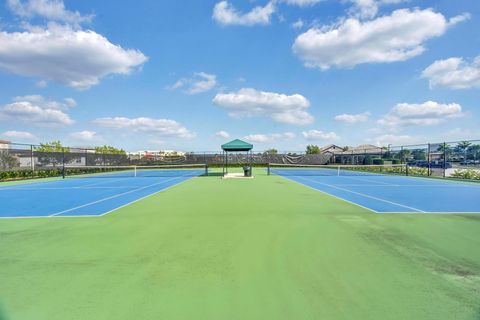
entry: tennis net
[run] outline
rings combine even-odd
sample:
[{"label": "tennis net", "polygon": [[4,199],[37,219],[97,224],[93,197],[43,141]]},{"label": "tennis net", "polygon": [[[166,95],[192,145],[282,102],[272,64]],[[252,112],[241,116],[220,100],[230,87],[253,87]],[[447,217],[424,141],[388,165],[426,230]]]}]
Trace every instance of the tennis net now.
[{"label": "tennis net", "polygon": [[357,176],[380,175],[408,175],[408,166],[403,164],[389,165],[306,165],[284,164],[268,164],[268,175],[293,176]]},{"label": "tennis net", "polygon": [[133,177],[175,177],[188,176],[192,177],[199,176],[204,176],[208,175],[208,166],[205,164],[193,164],[191,165],[169,165],[147,166],[74,166],[76,167],[69,166],[64,168],[63,173],[63,178],[110,178]]}]

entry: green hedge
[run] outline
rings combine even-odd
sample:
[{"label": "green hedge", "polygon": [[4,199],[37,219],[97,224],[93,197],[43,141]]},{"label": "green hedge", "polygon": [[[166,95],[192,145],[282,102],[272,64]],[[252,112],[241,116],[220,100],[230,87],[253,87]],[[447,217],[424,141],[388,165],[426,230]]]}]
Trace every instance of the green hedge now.
[{"label": "green hedge", "polygon": [[0,171],[0,181],[15,180],[19,180],[36,178],[40,178],[57,177],[62,175],[62,169],[49,169],[47,170],[38,170],[32,171],[28,170],[6,171]]},{"label": "green hedge", "polygon": [[480,180],[480,171],[469,169],[464,169],[462,170],[458,169],[453,172],[450,177],[454,178],[463,179],[476,180]]},{"label": "green hedge", "polygon": [[409,167],[408,169],[409,175],[416,176],[428,176],[428,170],[427,168],[417,167]]}]

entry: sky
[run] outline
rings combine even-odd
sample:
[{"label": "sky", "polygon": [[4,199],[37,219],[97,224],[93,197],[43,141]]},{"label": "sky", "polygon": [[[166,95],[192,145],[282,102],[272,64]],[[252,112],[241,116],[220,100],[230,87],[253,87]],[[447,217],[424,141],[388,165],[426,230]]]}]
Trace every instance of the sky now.
[{"label": "sky", "polygon": [[307,144],[350,146],[363,144],[388,145],[408,145],[417,143],[480,139],[480,6],[477,0],[191,0],[162,1],[152,0],[97,1],[85,0],[7,0],[0,3],[0,139],[24,143],[35,143],[59,140],[65,145],[82,146],[111,145],[131,151],[169,149],[188,151],[218,151],[222,143],[237,138],[253,143],[257,151],[272,148],[292,151],[303,150]]}]

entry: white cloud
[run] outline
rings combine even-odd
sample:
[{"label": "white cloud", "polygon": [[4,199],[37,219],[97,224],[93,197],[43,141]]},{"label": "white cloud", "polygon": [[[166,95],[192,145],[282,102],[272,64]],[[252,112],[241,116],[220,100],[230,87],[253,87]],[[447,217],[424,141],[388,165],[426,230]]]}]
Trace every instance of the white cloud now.
[{"label": "white cloud", "polygon": [[217,105],[227,110],[232,117],[243,117],[266,116],[270,117],[276,122],[299,125],[311,124],[314,120],[314,117],[306,111],[310,107],[310,102],[303,96],[299,94],[288,95],[270,92],[265,92],[250,88],[242,88],[238,92],[224,93],[219,93],[214,97],[213,102]]},{"label": "white cloud", "polygon": [[41,80],[37,81],[35,85],[39,88],[46,88],[48,86],[48,82],[44,80]]},{"label": "white cloud", "polygon": [[473,129],[465,128],[455,128],[446,132],[446,136],[442,137],[446,140],[451,140],[449,141],[455,140],[476,139],[480,136],[480,130],[477,128]]},{"label": "white cloud", "polygon": [[348,11],[350,15],[363,19],[370,19],[375,17],[379,11],[379,7],[385,5],[398,4],[408,2],[411,0],[341,0],[344,2],[349,2],[353,4],[351,8]]},{"label": "white cloud", "polygon": [[88,142],[92,141],[97,140],[100,138],[98,134],[94,131],[84,130],[84,131],[70,133],[70,137],[73,138],[74,140]]},{"label": "white cloud", "polygon": [[48,99],[40,95],[28,95],[24,96],[17,96],[12,99],[15,102],[28,102],[37,106],[43,109],[50,109],[67,110],[77,105],[76,101],[72,98],[66,98],[61,102]]},{"label": "white cloud", "polygon": [[324,0],[283,0],[283,2],[284,2],[291,5],[296,5],[301,7],[312,6]]},{"label": "white cloud", "polygon": [[466,62],[463,58],[458,57],[454,57],[444,60],[437,60],[422,72],[422,77],[429,79],[430,88],[437,87],[444,87],[454,89],[461,89],[480,88],[480,54],[470,63]]},{"label": "white cloud", "polygon": [[196,94],[208,91],[214,88],[217,84],[216,75],[210,74],[203,72],[195,72],[191,78],[183,78],[177,81],[173,86],[166,87],[171,90],[183,89],[184,92],[188,94]]},{"label": "white cloud", "polygon": [[37,16],[42,17],[50,21],[59,21],[69,23],[74,25],[78,25],[82,23],[90,23],[94,15],[82,15],[77,11],[73,12],[66,9],[63,0],[28,0],[24,1],[20,0],[7,0],[7,4],[10,10],[15,14],[23,18],[33,18]]},{"label": "white cloud", "polygon": [[367,140],[375,145],[380,146],[396,145],[401,144],[412,144],[417,142],[418,138],[407,135],[402,135],[384,134],[386,135],[382,135],[369,139]]},{"label": "white cloud", "polygon": [[218,138],[226,139],[230,138],[230,134],[228,132],[221,130],[223,131],[219,131],[215,133],[215,136]]},{"label": "white cloud", "polygon": [[304,24],[304,21],[302,19],[298,19],[297,21],[291,24],[292,28],[296,29],[300,29],[303,28]]},{"label": "white cloud", "polygon": [[94,123],[98,125],[117,129],[130,130],[137,133],[143,133],[163,137],[175,137],[189,139],[193,138],[197,135],[190,131],[175,120],[165,119],[156,119],[144,117],[135,118],[117,117],[108,117],[106,118],[101,118],[94,120]]},{"label": "white cloud", "polygon": [[444,122],[449,119],[461,117],[464,116],[461,105],[455,103],[447,104],[442,104],[432,101],[428,101],[422,104],[417,104],[401,103],[392,108],[390,112],[378,121],[378,124],[393,129],[400,127],[418,125],[416,126],[436,125]]},{"label": "white cloud", "polygon": [[340,137],[334,132],[327,132],[316,130],[308,130],[310,131],[306,131],[302,132],[302,135],[308,140],[338,140]]},{"label": "white cloud", "polygon": [[356,124],[354,123],[364,122],[368,120],[370,115],[371,115],[370,112],[363,112],[365,113],[357,114],[343,114],[335,116],[334,120],[335,119],[337,121],[346,122],[350,124]]},{"label": "white cloud", "polygon": [[275,142],[273,141],[284,140],[291,140],[295,138],[297,136],[293,133],[289,132],[288,132],[283,133],[263,134],[253,134],[245,136],[244,139],[250,142],[260,143]]},{"label": "white cloud", "polygon": [[0,121],[12,121],[30,125],[46,127],[51,127],[69,125],[75,122],[64,112],[65,102],[58,102],[44,99],[42,96],[27,96],[25,97],[14,97],[14,102],[0,107]]},{"label": "white cloud", "polygon": [[0,69],[18,75],[39,78],[60,83],[76,89],[86,89],[99,83],[101,78],[113,74],[129,74],[149,59],[138,50],[125,49],[108,41],[105,37],[90,30],[75,30],[68,26],[60,26],[51,22],[47,28],[34,27],[22,32],[0,32]]},{"label": "white cloud", "polygon": [[247,13],[241,13],[236,10],[228,1],[221,1],[216,4],[214,8],[213,14],[212,18],[220,24],[225,25],[237,25],[250,26],[259,24],[261,25],[265,25],[270,23],[270,19],[272,15],[275,11],[275,7],[273,1],[268,3],[264,7],[260,6],[257,6]]},{"label": "white cloud", "polygon": [[437,13],[430,9],[421,10],[417,9],[402,9],[394,11],[391,15],[383,16],[373,20],[363,22],[355,18],[349,18],[341,21],[335,25],[318,28],[312,28],[298,36],[295,41],[293,47],[294,52],[304,61],[306,66],[319,68],[325,70],[333,66],[341,68],[350,68],[363,63],[386,63],[406,60],[419,55],[425,51],[424,43],[429,39],[443,35],[450,26],[457,22],[458,18],[452,18],[449,22],[441,13]]},{"label": "white cloud", "polygon": [[372,18],[376,16],[378,11],[378,1],[374,0],[350,0],[353,4],[352,8],[349,9],[349,13],[354,16],[361,18]]},{"label": "white cloud", "polygon": [[162,146],[165,145],[165,141],[160,139],[150,139],[149,142],[158,146]]},{"label": "white cloud", "polygon": [[37,138],[36,136],[29,132],[23,131],[8,131],[1,133],[0,136],[9,139],[13,140],[15,142],[23,141],[32,142],[32,140],[36,140]]}]

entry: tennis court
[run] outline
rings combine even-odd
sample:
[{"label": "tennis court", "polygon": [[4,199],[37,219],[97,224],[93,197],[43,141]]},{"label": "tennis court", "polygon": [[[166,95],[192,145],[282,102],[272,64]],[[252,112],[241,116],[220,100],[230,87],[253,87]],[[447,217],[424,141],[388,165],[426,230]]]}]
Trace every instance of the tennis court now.
[{"label": "tennis court", "polygon": [[2,205],[0,211],[0,218],[62,217],[84,217],[101,216],[109,213],[114,210],[176,185],[194,177],[206,174],[206,168],[203,164],[194,166],[160,167],[127,167],[129,166],[102,168],[68,168],[64,171],[68,174],[64,179],[34,182],[23,184],[0,186],[0,201]]},{"label": "tennis court", "polygon": [[[269,173],[275,174],[330,195],[366,208],[377,213],[480,213],[480,207],[480,185],[474,183],[423,178],[407,176],[406,166],[358,166],[354,167],[344,166],[300,166],[278,165],[270,168]],[[381,169],[386,171],[381,173]]]},{"label": "tennis court", "polygon": [[[480,251],[473,249],[480,245],[480,214],[378,214],[338,198],[348,196],[350,191],[332,198],[335,188],[322,186],[329,194],[316,191],[319,185],[311,180],[365,193],[368,187],[355,187],[351,185],[378,186],[380,181],[405,187],[382,187],[403,192],[413,184],[419,187],[430,180],[405,177],[368,175],[332,176],[309,172],[267,176],[265,168],[254,168],[254,179],[219,179],[220,169],[210,168],[207,177],[203,169],[145,170],[111,168],[102,172],[80,169],[63,179],[30,181],[22,184],[2,183],[0,190],[2,216],[15,219],[0,219],[0,319],[156,319],[393,319],[478,319],[480,260]],[[381,187],[370,193],[380,198]],[[440,193],[436,199],[441,205],[445,204]],[[50,217],[54,217],[21,219],[17,217]],[[427,190],[445,189],[431,186]],[[435,186],[444,185],[432,179]],[[475,185],[467,190],[477,190]]]}]

